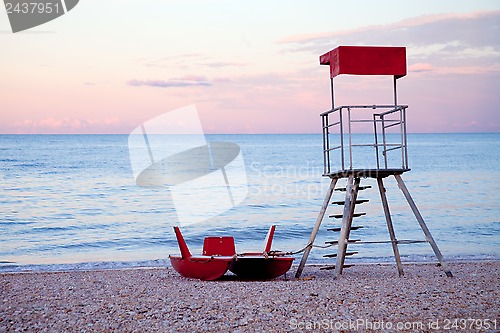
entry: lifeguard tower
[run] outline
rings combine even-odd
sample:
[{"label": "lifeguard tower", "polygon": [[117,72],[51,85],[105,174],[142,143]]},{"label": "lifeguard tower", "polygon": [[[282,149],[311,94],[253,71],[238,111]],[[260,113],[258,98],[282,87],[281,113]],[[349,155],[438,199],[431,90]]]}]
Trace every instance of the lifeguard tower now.
[{"label": "lifeguard tower", "polygon": [[[320,65],[329,65],[331,86],[332,109],[321,114],[322,124],[324,168],[323,176],[332,179],[295,277],[300,277],[326,212],[329,205],[343,205],[343,213],[329,216],[342,220],[340,227],[327,229],[339,233],[338,239],[327,243],[337,246],[337,252],[327,256],[336,258],[335,268],[335,276],[342,274],[346,257],[356,252],[347,252],[348,244],[391,243],[399,275],[404,276],[398,245],[428,241],[447,277],[453,277],[438,247],[425,223],[402,178],[402,174],[410,170],[408,164],[406,120],[407,105],[399,105],[397,98],[397,80],[407,74],[406,47],[340,46],[320,56]],[[334,78],[340,74],[361,75],[393,75],[394,105],[361,105],[335,106],[334,89]],[[362,178],[375,178],[377,183],[390,240],[364,242],[359,239],[350,238],[351,232],[364,227],[352,226],[353,219],[366,213],[355,212],[355,207],[369,200],[358,200],[358,192],[370,187],[360,185]],[[393,176],[407,201],[425,236],[425,240],[399,240],[395,233],[384,186],[384,179]],[[330,202],[334,190],[345,191],[345,200]],[[348,181],[345,188],[336,188],[337,183],[344,178]]]}]

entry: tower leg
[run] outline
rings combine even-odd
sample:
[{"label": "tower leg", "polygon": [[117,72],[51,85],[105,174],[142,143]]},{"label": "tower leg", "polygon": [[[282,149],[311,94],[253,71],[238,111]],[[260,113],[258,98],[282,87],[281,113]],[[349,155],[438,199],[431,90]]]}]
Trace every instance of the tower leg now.
[{"label": "tower leg", "polygon": [[379,190],[384,211],[388,229],[397,266],[399,275],[400,277],[404,275],[403,268],[400,256],[394,229],[391,216],[387,199],[385,192],[386,192],[385,188],[383,184],[383,178],[377,178],[377,181]]},{"label": "tower leg", "polygon": [[336,184],[339,178],[332,178],[330,185],[324,200],[323,204],[319,213],[314,227],[311,233],[310,237],[309,242],[304,252],[300,263],[295,276],[296,278],[300,278],[309,254],[312,248],[314,241],[319,229],[323,219],[331,198]]},{"label": "tower leg", "polygon": [[402,191],[411,208],[425,235],[427,240],[430,244],[437,258],[447,277],[453,277],[452,273],[448,267],[437,245],[432,236],[423,219],[406,186],[401,176],[399,175],[394,175],[397,181],[399,187]]},{"label": "tower leg", "polygon": [[339,235],[338,250],[335,268],[335,276],[342,274],[348,242],[349,237],[351,228],[357,195],[360,182],[360,178],[356,177],[354,181],[354,176],[350,175],[348,179],[348,183],[346,189],[346,195],[343,214],[341,230]]}]

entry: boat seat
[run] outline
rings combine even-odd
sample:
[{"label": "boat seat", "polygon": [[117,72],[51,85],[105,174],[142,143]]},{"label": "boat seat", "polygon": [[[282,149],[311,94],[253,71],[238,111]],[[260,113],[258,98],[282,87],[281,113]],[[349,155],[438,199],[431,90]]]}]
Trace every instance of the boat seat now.
[{"label": "boat seat", "polygon": [[234,242],[234,238],[229,236],[215,237],[217,236],[211,236],[204,239],[203,251],[203,255],[210,256],[232,256],[236,254],[235,246]]}]

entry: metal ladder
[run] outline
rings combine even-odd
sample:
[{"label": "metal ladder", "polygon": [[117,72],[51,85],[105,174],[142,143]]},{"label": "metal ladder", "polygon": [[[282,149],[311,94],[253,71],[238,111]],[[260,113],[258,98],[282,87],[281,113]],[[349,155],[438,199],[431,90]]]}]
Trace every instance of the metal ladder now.
[{"label": "metal ladder", "polygon": [[349,267],[353,265],[345,265],[345,260],[346,256],[353,255],[357,252],[347,252],[347,248],[349,244],[362,244],[391,243],[399,275],[400,276],[404,275],[398,244],[406,244],[428,242],[437,258],[446,276],[451,277],[453,276],[444,259],[425,222],[399,173],[392,174],[395,178],[398,184],[419,224],[426,238],[425,240],[398,240],[396,237],[386,195],[386,190],[382,179],[389,176],[389,174],[376,177],[378,187],[389,233],[390,240],[378,241],[368,241],[364,242],[358,239],[350,239],[351,230],[357,230],[362,228],[362,226],[352,226],[353,218],[364,215],[364,213],[355,213],[355,208],[357,204],[367,202],[368,200],[358,200],[357,197],[359,191],[370,188],[366,186],[360,186],[361,177],[353,172],[347,178],[347,185],[345,188],[345,200],[330,202],[334,190],[339,178],[346,178],[341,175],[337,177],[332,176],[330,186],[310,237],[308,245],[305,249],[301,262],[296,273],[296,278],[300,277],[327,209],[330,204],[344,204],[343,215],[331,215],[329,217],[342,218],[341,228],[331,228],[332,231],[339,232],[338,240],[326,243],[337,245],[337,253],[326,255],[326,257],[336,258],[336,262],[335,266],[325,267],[325,269],[335,269],[335,276],[337,277],[342,274],[344,268]]}]

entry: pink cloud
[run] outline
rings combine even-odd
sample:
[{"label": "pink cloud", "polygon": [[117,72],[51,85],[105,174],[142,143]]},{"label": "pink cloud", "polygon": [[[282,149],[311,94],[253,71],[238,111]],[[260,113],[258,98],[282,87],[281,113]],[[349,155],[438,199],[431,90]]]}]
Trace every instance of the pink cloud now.
[{"label": "pink cloud", "polygon": [[117,117],[109,117],[102,119],[90,119],[68,118],[59,118],[50,117],[36,120],[32,119],[26,119],[15,123],[8,127],[11,129],[3,132],[8,133],[19,133],[48,134],[55,134],[59,133],[63,134],[68,133],[112,133],[111,129],[123,127],[123,122]]},{"label": "pink cloud", "polygon": [[201,64],[208,67],[218,68],[231,67],[244,67],[245,65],[246,64],[242,62],[222,61],[214,61],[210,62],[206,62]]},{"label": "pink cloud", "polygon": [[434,70],[434,68],[431,64],[425,63],[418,63],[408,66],[408,71],[411,72],[429,72]]},{"label": "pink cloud", "polygon": [[495,64],[487,67],[483,66],[441,66],[437,67],[432,65],[428,63],[416,63],[408,66],[408,71],[415,73],[425,73],[446,74],[455,74],[470,75],[494,73],[500,73],[500,64]]},{"label": "pink cloud", "polygon": [[[368,35],[377,40],[376,43],[385,44],[384,41],[388,34],[393,36],[404,35],[415,32],[413,28],[419,28],[429,26],[433,26],[436,24],[451,24],[469,22],[480,22],[489,19],[495,22],[500,16],[500,11],[479,11],[468,13],[452,13],[427,15],[406,19],[393,23],[382,25],[371,25],[349,30],[292,35],[276,41],[280,44],[286,44],[290,43],[305,44],[314,43],[318,41],[346,39],[350,42],[354,41],[358,38]],[[455,37],[460,36],[456,31],[435,31],[435,36],[447,36],[454,35]],[[412,35],[412,39],[406,41],[410,43],[415,42],[415,38],[419,41],[422,36],[416,35]],[[461,38],[468,38],[467,34]]]},{"label": "pink cloud", "polygon": [[132,86],[145,86],[163,88],[186,87],[198,86],[202,86],[206,87],[214,85],[207,78],[199,76],[188,75],[182,77],[165,80],[152,79],[144,80],[140,80],[134,79],[127,81],[127,85]]},{"label": "pink cloud", "polygon": [[290,51],[306,51],[319,55],[338,45],[390,45],[407,46],[408,61],[413,64],[408,68],[415,73],[422,72],[443,74],[454,73],[473,74],[497,71],[500,54],[500,40],[498,36],[498,23],[500,19],[500,10],[495,11],[485,11],[462,14],[455,13],[420,16],[385,25],[368,26],[350,30],[303,35],[290,36],[278,41]]}]

